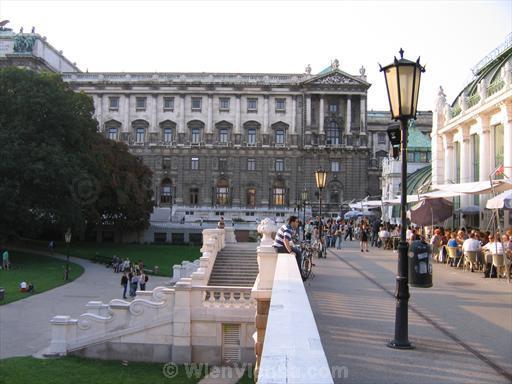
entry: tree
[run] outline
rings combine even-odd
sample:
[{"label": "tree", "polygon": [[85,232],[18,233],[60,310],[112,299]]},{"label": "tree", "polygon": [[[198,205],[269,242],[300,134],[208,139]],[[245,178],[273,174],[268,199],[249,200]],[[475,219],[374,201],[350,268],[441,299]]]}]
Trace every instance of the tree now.
[{"label": "tree", "polygon": [[[76,93],[55,74],[47,73],[42,74],[15,68],[0,69],[0,211],[2,216],[0,233],[36,236],[50,227],[63,232],[69,225],[75,230],[85,228],[85,224],[101,224],[105,217],[117,217],[116,225],[124,228],[137,230],[147,225],[150,209],[151,192],[146,178],[150,177],[150,171],[141,164],[131,168],[137,160],[127,150],[126,146],[111,142],[97,132],[97,123],[93,117],[94,110],[92,99],[83,93]],[[112,186],[111,180],[118,180],[116,187]],[[131,199],[127,204],[125,197]]]}]

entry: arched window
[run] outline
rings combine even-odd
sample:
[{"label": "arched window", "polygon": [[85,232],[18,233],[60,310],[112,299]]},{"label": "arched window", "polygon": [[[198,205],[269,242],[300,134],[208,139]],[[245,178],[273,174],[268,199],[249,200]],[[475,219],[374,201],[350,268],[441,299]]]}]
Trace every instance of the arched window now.
[{"label": "arched window", "polygon": [[273,184],[272,193],[272,205],[275,206],[285,206],[286,204],[286,188],[284,183],[282,180],[278,180]]},{"label": "arched window", "polygon": [[194,144],[199,144],[202,140],[202,132],[204,127],[204,123],[198,120],[194,120],[187,123],[190,133],[190,142]]},{"label": "arched window", "polygon": [[171,204],[172,202],[172,183],[170,179],[164,179],[161,183],[160,200],[161,204]]},{"label": "arched window", "polygon": [[216,205],[223,206],[229,205],[229,183],[226,179],[222,179],[217,182],[216,187]]},{"label": "arched window", "polygon": [[160,123],[160,124],[162,135],[163,142],[166,144],[171,144],[175,139],[176,127],[176,123],[170,120],[166,120]]},{"label": "arched window", "polygon": [[334,121],[330,121],[327,125],[326,132],[326,144],[329,145],[337,145],[341,143],[341,135],[340,128],[337,122],[333,120]]},{"label": "arched window", "polygon": [[256,206],[256,188],[248,188],[246,191],[246,206],[249,208],[255,208]]},{"label": "arched window", "polygon": [[121,123],[115,120],[110,120],[105,123],[105,133],[108,138],[112,140],[118,140],[120,131],[121,131]]},{"label": "arched window", "polygon": [[149,123],[144,120],[140,119],[132,122],[132,126],[134,131],[135,137],[135,141],[137,144],[141,144],[145,143],[146,139],[146,133],[149,127]]}]

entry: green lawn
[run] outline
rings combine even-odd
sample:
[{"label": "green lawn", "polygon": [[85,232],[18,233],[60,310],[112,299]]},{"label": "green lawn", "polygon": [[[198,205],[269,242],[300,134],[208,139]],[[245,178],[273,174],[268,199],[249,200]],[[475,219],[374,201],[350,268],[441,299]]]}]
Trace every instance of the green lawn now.
[{"label": "green lawn", "polygon": [[[147,383],[156,384],[160,383],[183,384],[195,384],[201,379],[193,375],[188,379],[184,367],[178,367],[178,376],[171,378],[164,376],[164,363],[128,363],[124,365],[118,361],[110,361],[83,359],[75,357],[69,357],[43,360],[30,357],[16,357],[0,360],[0,383],[11,384],[25,384],[29,383],[48,384],[126,384],[136,384]],[[173,370],[167,370],[168,375]]]},{"label": "green lawn", "polygon": [[[165,276],[169,276],[173,265],[178,264],[185,260],[192,261],[198,259],[201,255],[199,246],[177,245],[155,245],[104,243],[87,243],[72,243],[70,246],[70,255],[73,256],[86,259],[93,259],[96,253],[102,256],[106,256],[110,258],[115,255],[124,259],[128,257],[132,262],[142,260],[146,268],[153,270],[155,266],[159,266],[159,275]],[[47,251],[47,242],[32,240],[16,241],[17,246]],[[58,242],[55,253],[66,254],[66,247],[64,242]]]},{"label": "green lawn", "polygon": [[[5,304],[28,297],[31,293],[23,293],[19,291],[19,286],[20,282],[24,281],[28,283],[32,282],[35,288],[35,294],[43,292],[61,285],[65,284],[64,277],[65,262],[54,258],[41,255],[36,255],[24,252],[10,251],[10,261],[13,268],[8,271],[0,270],[0,287],[5,288],[5,297],[3,301],[0,301],[0,305]],[[85,271],[82,267],[74,263],[70,263],[70,282],[81,275]]]}]

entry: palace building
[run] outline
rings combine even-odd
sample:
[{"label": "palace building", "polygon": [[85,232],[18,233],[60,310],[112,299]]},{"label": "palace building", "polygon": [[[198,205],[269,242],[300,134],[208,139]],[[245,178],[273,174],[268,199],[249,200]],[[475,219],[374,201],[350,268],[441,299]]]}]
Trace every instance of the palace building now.
[{"label": "palace building", "polygon": [[[37,33],[15,33],[5,28],[0,33],[0,65],[16,65],[38,70],[49,70],[61,73],[62,79],[75,90],[92,96],[98,128],[108,138],[126,143],[132,152],[153,171],[153,179],[156,214],[168,221],[194,221],[200,218],[208,220],[223,215],[229,219],[252,222],[263,216],[286,216],[303,206],[301,195],[304,190],[308,192],[307,214],[319,212],[318,193],[313,172],[320,167],[328,171],[327,184],[322,194],[322,212],[336,216],[345,202],[380,195],[381,160],[387,156],[388,144],[386,129],[390,121],[388,112],[368,112],[367,92],[370,87],[363,66],[355,76],[342,70],[337,59],[316,75],[308,65],[303,73],[96,73],[82,72]],[[420,128],[428,133],[431,127],[431,113],[427,112]]]}]

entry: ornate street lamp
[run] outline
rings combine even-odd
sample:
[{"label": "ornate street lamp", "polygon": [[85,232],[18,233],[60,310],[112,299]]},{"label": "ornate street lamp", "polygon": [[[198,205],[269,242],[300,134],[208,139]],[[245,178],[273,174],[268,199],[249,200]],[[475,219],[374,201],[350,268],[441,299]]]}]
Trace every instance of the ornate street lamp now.
[{"label": "ornate street lamp", "polygon": [[305,241],[305,233],[306,215],[306,210],[308,197],[308,193],[306,187],[304,187],[304,189],[301,194],[301,198],[303,206],[304,212],[303,219],[303,238]]},{"label": "ornate street lamp", "polygon": [[319,226],[320,226],[319,230],[320,242],[322,245],[322,253],[325,257],[324,251],[325,253],[325,247],[323,243],[322,236],[323,231],[322,220],[322,191],[326,184],[326,178],[327,172],[323,169],[319,169],[315,171],[315,173],[316,185],[319,190],[319,207],[320,221]]},{"label": "ornate street lamp", "polygon": [[[399,259],[398,264],[398,271],[396,279],[396,298],[395,331],[394,339],[388,343],[388,347],[399,349],[409,349],[413,348],[408,339],[408,301],[410,297],[408,282],[408,246],[406,239],[407,172],[407,124],[409,119],[416,119],[417,105],[420,85],[421,73],[425,71],[424,67],[420,65],[419,59],[415,62],[403,58],[404,51],[400,49],[400,60],[394,59],[393,63],[379,69],[384,72],[392,119],[400,121],[401,140],[400,144],[402,165],[401,172],[401,223],[400,242],[398,248]],[[391,146],[396,146],[396,132],[387,131],[393,142]]]},{"label": "ornate street lamp", "polygon": [[71,230],[72,229],[68,228],[65,234],[65,240],[67,252],[66,259],[65,278],[63,278],[67,281],[69,278],[69,243],[70,245],[72,235]]}]

